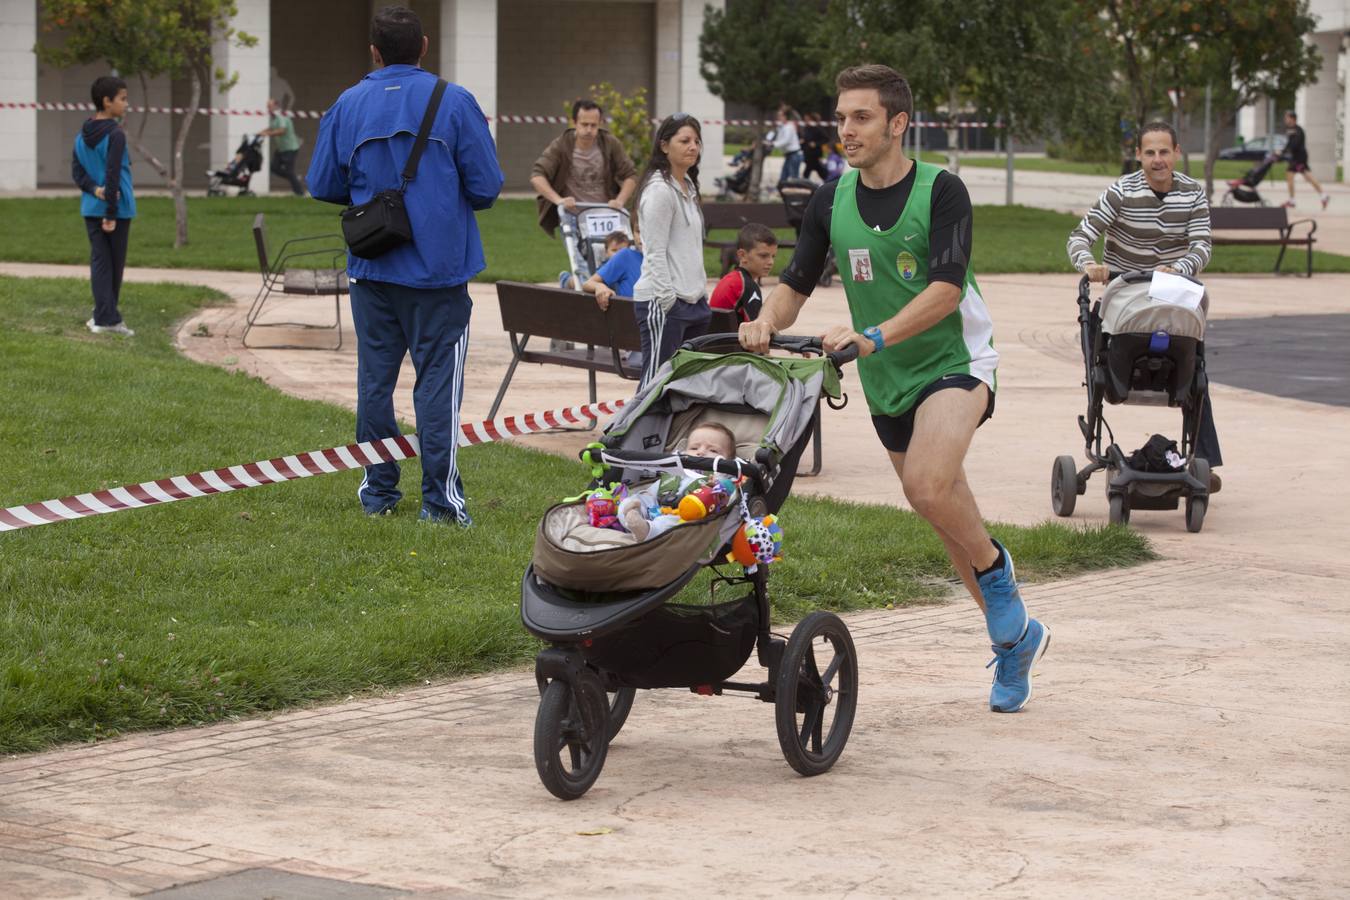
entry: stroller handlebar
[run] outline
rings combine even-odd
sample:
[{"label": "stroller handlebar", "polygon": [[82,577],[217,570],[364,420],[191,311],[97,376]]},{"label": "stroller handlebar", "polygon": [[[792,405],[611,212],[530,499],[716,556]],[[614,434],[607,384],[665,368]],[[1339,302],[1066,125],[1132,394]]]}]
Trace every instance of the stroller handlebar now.
[{"label": "stroller handlebar", "polygon": [[[1126,283],[1139,283],[1151,280],[1156,270],[1141,270],[1119,271],[1112,270],[1108,272],[1107,283],[1121,278]],[[1079,283],[1079,296],[1081,300],[1086,301],[1090,299],[1091,282],[1088,275],[1084,273]],[[1203,284],[1197,277],[1180,273],[1171,273],[1197,284]]]},{"label": "stroller handlebar", "polygon": [[[806,355],[827,356],[837,369],[857,359],[858,351],[857,345],[850,345],[840,350],[827,353],[823,350],[822,342],[820,337],[780,334],[775,334],[770,339],[770,348]],[[693,338],[685,343],[684,347],[697,351],[707,351],[724,348],[724,352],[742,351],[738,333],[715,333]]]}]

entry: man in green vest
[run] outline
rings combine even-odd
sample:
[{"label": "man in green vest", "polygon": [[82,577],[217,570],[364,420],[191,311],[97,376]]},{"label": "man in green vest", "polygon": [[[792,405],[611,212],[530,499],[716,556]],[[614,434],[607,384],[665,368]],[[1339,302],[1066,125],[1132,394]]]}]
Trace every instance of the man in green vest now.
[{"label": "man in green vest", "polygon": [[987,533],[962,468],[974,431],[993,413],[998,355],[992,345],[992,323],[971,266],[971,202],[962,181],[939,167],[906,158],[902,141],[913,111],[912,95],[904,77],[885,65],[864,65],[839,72],[836,120],[850,171],[817,190],[808,206],[795,254],[756,320],[740,325],[740,343],[751,351],[766,352],[771,336],[792,326],[823,270],[828,249],[833,247],[851,314],[851,325],[833,327],[822,336],[826,351],[857,345],[859,374],[877,435],[888,451],[909,503],[935,528],[963,582],[984,613],[997,665],[989,706],[995,712],[1017,712],[1031,699],[1031,671],[1049,644],[1050,630],[1029,615],[1018,590],[1010,554]]}]

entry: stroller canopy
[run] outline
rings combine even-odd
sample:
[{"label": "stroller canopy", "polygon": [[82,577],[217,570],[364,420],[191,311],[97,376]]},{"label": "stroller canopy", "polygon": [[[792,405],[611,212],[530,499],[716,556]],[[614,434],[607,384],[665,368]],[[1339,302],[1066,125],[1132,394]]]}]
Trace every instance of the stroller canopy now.
[{"label": "stroller canopy", "polygon": [[1150,334],[1162,330],[1173,336],[1200,339],[1204,337],[1208,304],[1207,292],[1198,308],[1192,309],[1172,302],[1159,300],[1150,295],[1150,281],[1129,283],[1119,277],[1107,287],[1103,295],[1100,314],[1103,333],[1115,335],[1133,333]]},{"label": "stroller canopy", "polygon": [[803,434],[810,425],[822,392],[835,399],[840,396],[839,374],[828,357],[765,357],[743,352],[724,354],[679,350],[659,371],[649,384],[612,421],[606,430],[607,444],[618,449],[642,450],[665,445],[675,415],[698,405],[754,410],[767,416],[767,424],[759,445],[771,451],[776,462]]}]

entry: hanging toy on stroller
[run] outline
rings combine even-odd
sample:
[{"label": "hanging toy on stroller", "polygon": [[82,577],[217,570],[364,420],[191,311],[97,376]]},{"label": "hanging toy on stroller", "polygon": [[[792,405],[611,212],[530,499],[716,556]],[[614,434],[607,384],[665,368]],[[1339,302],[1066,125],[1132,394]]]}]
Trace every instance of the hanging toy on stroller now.
[{"label": "hanging toy on stroller", "polygon": [[[1203,340],[1209,299],[1196,280],[1172,273],[1132,272],[1114,275],[1098,304],[1092,307],[1088,276],[1081,279],[1078,299],[1081,347],[1084,355],[1088,414],[1077,419],[1086,444],[1087,467],[1077,471],[1073,455],[1058,456],[1053,463],[1051,485],[1052,510],[1060,517],[1070,516],[1092,473],[1106,469],[1110,523],[1128,524],[1131,509],[1175,510],[1184,498],[1186,527],[1191,532],[1201,531],[1209,499],[1210,468],[1207,460],[1194,454],[1207,387]],[[1103,413],[1104,404],[1164,405],[1182,408],[1182,429],[1179,449],[1158,435],[1149,444],[1166,443],[1161,453],[1148,446],[1127,457],[1117,444]],[[1103,449],[1103,428],[1111,439]],[[1160,465],[1147,465],[1156,454]]]},{"label": "hanging toy on stroller", "polygon": [[206,196],[224,196],[228,187],[238,188],[238,196],[246,196],[251,194],[249,187],[252,175],[262,168],[262,147],[263,137],[259,135],[245,135],[231,161],[224,168],[207,171],[209,179]]},{"label": "hanging toy on stroller", "polygon": [[1257,189],[1272,167],[1279,159],[1278,154],[1268,153],[1239,179],[1228,181],[1228,188],[1221,201],[1222,206],[1232,206],[1234,202],[1248,204],[1268,205]]},{"label": "hanging toy on stroller", "polygon": [[[539,523],[532,560],[522,579],[521,619],[526,630],[550,644],[536,656],[536,677],[541,697],[534,730],[534,758],[541,781],[557,798],[580,798],[598,778],[612,740],[628,718],[637,689],[682,688],[703,696],[742,691],[774,706],[779,744],[789,765],[803,775],[821,775],[834,765],[848,740],[856,709],[859,668],[848,626],[835,614],[817,610],[798,624],[787,641],[771,632],[767,573],[781,553],[784,529],[774,517],[789,493],[803,449],[810,440],[822,396],[839,399],[841,367],[856,357],[856,347],[825,355],[820,339],[776,335],[770,346],[809,358],[763,357],[741,351],[735,333],[703,336],[685,344],[608,426],[602,441],[582,452],[605,502],[627,489],[629,498],[657,495],[659,505],[679,511],[643,540],[634,532],[591,526],[586,494],[551,507]],[[693,430],[713,423],[735,438],[735,458],[695,456],[682,452]],[[740,597],[722,602],[674,603],[675,596],[705,568],[712,570],[709,592],[722,588]],[[756,683],[731,682],[755,650],[769,677]],[[672,478],[682,496],[666,495]]]}]

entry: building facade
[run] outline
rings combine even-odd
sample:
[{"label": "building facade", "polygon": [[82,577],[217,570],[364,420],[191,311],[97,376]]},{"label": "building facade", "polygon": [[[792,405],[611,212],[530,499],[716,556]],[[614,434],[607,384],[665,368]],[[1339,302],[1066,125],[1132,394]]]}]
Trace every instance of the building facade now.
[{"label": "building facade", "polygon": [[[544,146],[565,127],[562,123],[530,124],[513,121],[513,116],[559,116],[593,84],[607,81],[626,94],[644,88],[654,117],[682,110],[705,120],[724,118],[724,102],[710,93],[698,71],[698,40],[706,6],[721,7],[723,0],[442,0],[405,0],[418,14],[431,41],[425,67],[472,91],[491,120],[508,189],[527,190],[530,166]],[[261,114],[271,96],[293,111],[320,111],[369,71],[368,32],[370,16],[385,0],[238,0],[234,27],[258,39],[254,47],[240,48],[218,40],[214,51],[217,66],[240,77],[228,92],[205,91],[198,106],[246,111],[250,114],[197,116],[191,127],[184,154],[185,186],[201,190],[209,169],[225,165],[245,136],[267,126]],[[5,102],[24,104],[89,103],[88,87],[107,67],[94,65],[58,69],[38,62],[33,47],[56,38],[39,33],[39,0],[0,0],[0,134],[0,191],[70,186],[70,145],[88,111],[2,107]],[[129,115],[127,130],[167,163],[180,116],[166,112]],[[183,107],[189,102],[189,83],[160,77],[145,84],[129,77],[132,106]],[[704,124],[705,177],[709,182],[722,166],[723,127]],[[297,116],[295,129],[303,141],[296,170],[305,171],[318,120]],[[153,187],[165,181],[135,157],[137,185]],[[259,193],[269,190],[266,168],[252,181]],[[270,187],[285,189],[285,183],[275,179]]]}]

